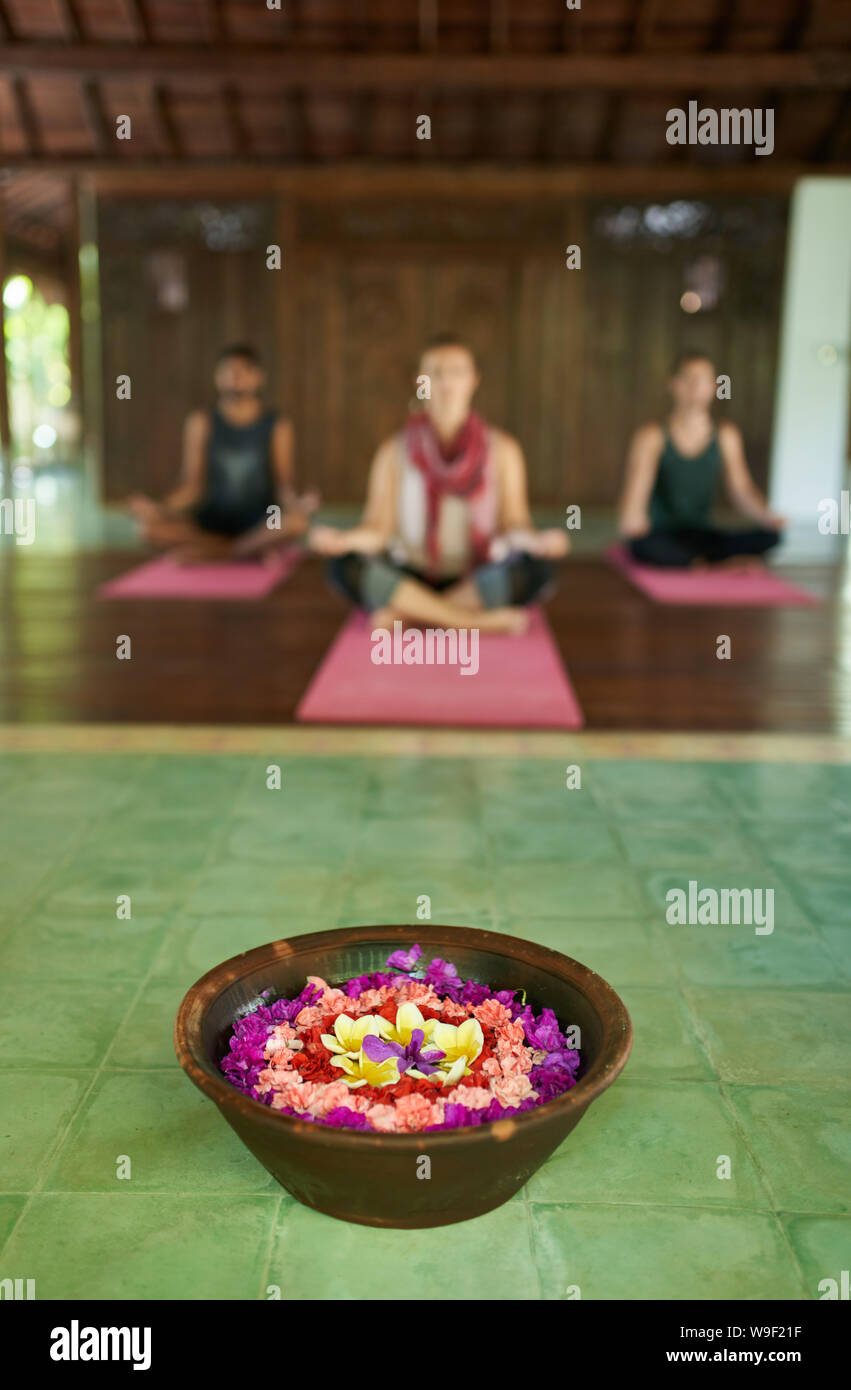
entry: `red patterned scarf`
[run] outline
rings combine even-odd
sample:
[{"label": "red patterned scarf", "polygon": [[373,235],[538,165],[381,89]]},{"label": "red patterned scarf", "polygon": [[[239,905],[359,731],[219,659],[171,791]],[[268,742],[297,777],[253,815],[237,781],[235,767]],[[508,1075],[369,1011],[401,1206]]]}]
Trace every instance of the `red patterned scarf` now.
[{"label": "red patterned scarf", "polygon": [[442,498],[447,495],[462,496],[470,501],[471,544],[475,564],[486,561],[493,528],[486,520],[487,467],[489,433],[485,421],[475,412],[470,413],[461,430],[448,446],[442,444],[427,413],[419,412],[409,415],[405,428],[405,441],[409,458],[423,476],[426,488],[427,513],[426,522],[426,544],[431,572],[436,575],[439,570],[439,517]]}]

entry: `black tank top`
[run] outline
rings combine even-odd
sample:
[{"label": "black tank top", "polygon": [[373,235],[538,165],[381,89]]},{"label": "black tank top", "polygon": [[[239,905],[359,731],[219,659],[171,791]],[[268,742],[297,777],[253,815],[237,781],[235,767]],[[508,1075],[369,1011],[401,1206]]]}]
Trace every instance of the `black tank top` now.
[{"label": "black tank top", "polygon": [[716,428],[709,442],[700,454],[693,456],[682,455],[676,448],[667,429],[650,504],[650,515],[654,527],[666,529],[687,528],[703,528],[709,524],[722,469],[722,458]]},{"label": "black tank top", "polygon": [[217,409],[211,415],[211,430],[207,452],[206,486],[201,508],[207,524],[215,524],[217,529],[236,534],[257,525],[266,518],[267,508],[277,502],[271,462],[271,436],[277,417],[275,412],[264,413],[255,423],[245,426],[236,426],[226,421]]}]

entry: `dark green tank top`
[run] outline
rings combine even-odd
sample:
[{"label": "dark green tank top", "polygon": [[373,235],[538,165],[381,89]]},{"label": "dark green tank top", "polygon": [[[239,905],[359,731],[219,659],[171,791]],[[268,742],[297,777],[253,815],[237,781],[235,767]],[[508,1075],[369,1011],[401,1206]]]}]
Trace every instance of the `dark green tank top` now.
[{"label": "dark green tank top", "polygon": [[247,426],[236,426],[227,422],[216,409],[212,415],[207,457],[206,487],[200,510],[206,523],[218,531],[238,533],[260,523],[266,518],[268,506],[277,502],[271,463],[271,437],[277,416],[275,412],[264,413],[255,423]]},{"label": "dark green tank top", "polygon": [[667,430],[649,508],[653,527],[669,529],[697,527],[704,527],[709,524],[721,474],[722,460],[717,429],[702,453],[694,456],[683,456],[675,447]]}]

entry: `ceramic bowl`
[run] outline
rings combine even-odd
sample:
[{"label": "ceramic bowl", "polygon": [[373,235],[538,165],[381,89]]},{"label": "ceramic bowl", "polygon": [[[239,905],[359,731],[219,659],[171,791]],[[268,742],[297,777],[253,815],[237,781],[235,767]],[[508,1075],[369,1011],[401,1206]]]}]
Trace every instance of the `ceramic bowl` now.
[{"label": "ceramic bowl", "polygon": [[[331,1216],[368,1225],[411,1228],[435,1226],[469,1219],[498,1207],[518,1191],[566,1138],[592,1103],[615,1079],[628,1059],[632,1040],[631,1020],[620,997],[600,976],[573,959],[532,942],[499,933],[430,923],[393,926],[362,926],[313,933],[260,946],[214,967],[186,993],[174,1025],[177,1059],[193,1082],[208,1096],[260,1163],[299,1201]],[[420,942],[426,960],[438,955],[456,965],[460,976],[484,982],[494,989],[524,988],[535,1013],[550,1006],[562,1025],[579,1025],[583,1061],[578,1082],[570,1091],[535,1110],[481,1126],[432,1133],[376,1134],[329,1127],[283,1116],[232,1087],[219,1070],[235,1020],[263,1001],[260,995],[271,987],[275,997],[293,997],[313,974],[336,986],[354,976],[384,968],[390,952]]]}]

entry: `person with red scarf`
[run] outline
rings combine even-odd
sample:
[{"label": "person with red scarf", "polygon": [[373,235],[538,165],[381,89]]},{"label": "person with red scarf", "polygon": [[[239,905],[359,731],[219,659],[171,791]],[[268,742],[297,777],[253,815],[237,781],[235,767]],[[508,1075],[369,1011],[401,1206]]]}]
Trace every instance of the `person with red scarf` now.
[{"label": "person with red scarf", "polygon": [[553,585],[552,561],[567,553],[568,537],[562,530],[535,531],[530,517],[524,456],[516,440],[486,423],[471,406],[480,379],[472,350],[454,335],[444,335],[429,344],[421,357],[419,381],[429,383],[422,410],[410,414],[403,429],[380,447],[372,463],[362,524],[347,531],[316,525],[307,538],[314,551],[330,558],[330,581],[350,599],[373,614],[376,626],[390,627],[395,620],[445,628],[477,628],[488,631],[522,631],[526,624],[525,607]]}]

